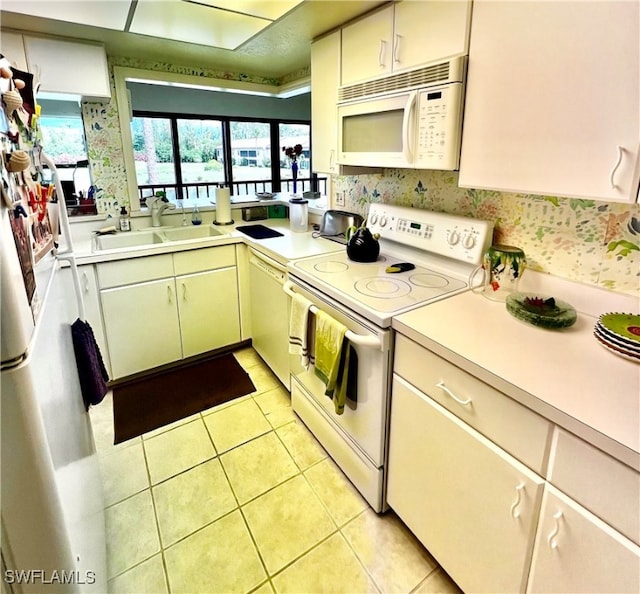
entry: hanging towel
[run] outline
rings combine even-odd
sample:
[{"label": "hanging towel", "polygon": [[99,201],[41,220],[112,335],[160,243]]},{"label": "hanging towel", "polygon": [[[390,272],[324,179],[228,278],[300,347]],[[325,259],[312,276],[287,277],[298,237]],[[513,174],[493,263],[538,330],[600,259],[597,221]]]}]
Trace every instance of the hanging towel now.
[{"label": "hanging towel", "polygon": [[88,410],[90,405],[97,405],[103,400],[108,390],[107,383],[109,379],[108,373],[104,365],[100,350],[91,327],[87,322],[77,319],[71,326],[72,339],[85,410]]},{"label": "hanging towel", "polygon": [[315,315],[315,373],[323,382],[326,386],[325,395],[332,397],[337,386],[337,382],[341,365],[344,337],[347,329],[344,325],[320,310]]},{"label": "hanging towel", "polygon": [[299,355],[301,358],[301,363],[305,370],[309,368],[309,313],[312,303],[304,297],[295,293],[292,299],[289,329],[289,353],[293,355]]},{"label": "hanging towel", "polygon": [[357,407],[357,374],[358,360],[357,353],[353,346],[345,340],[342,350],[341,358],[338,369],[338,375],[335,389],[332,394],[326,394],[332,398],[336,414],[340,415],[344,413],[345,406],[348,400],[352,402],[351,408]]}]

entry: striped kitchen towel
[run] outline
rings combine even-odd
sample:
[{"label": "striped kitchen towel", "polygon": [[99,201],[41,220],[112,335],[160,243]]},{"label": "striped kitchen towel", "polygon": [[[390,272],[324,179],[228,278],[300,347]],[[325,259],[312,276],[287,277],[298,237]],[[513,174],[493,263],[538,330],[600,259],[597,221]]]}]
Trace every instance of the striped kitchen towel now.
[{"label": "striped kitchen towel", "polygon": [[289,328],[289,353],[293,355],[299,355],[301,359],[301,364],[305,369],[309,369],[309,313],[312,304],[308,299],[296,293],[292,298]]}]

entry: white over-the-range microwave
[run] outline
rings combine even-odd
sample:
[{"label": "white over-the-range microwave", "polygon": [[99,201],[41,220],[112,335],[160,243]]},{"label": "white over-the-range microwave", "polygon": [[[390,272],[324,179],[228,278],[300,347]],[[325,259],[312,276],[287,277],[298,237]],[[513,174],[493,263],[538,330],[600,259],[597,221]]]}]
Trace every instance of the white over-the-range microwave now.
[{"label": "white over-the-range microwave", "polygon": [[458,170],[459,164],[466,71],[466,55],[432,64],[425,67],[339,88],[338,115],[338,163],[342,165],[379,167]]}]

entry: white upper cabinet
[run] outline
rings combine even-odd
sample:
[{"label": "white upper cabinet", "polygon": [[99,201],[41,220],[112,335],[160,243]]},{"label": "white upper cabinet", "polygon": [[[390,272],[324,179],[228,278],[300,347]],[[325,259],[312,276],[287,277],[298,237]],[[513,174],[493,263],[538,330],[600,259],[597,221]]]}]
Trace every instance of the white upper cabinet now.
[{"label": "white upper cabinet", "polygon": [[337,173],[337,113],[336,106],[340,81],[340,48],[341,32],[337,31],[314,42],[311,47],[311,84],[312,88],[311,99],[313,156],[313,167],[316,172],[331,173]]},{"label": "white upper cabinet", "polygon": [[475,0],[473,12],[459,182],[461,186],[507,191],[614,201],[633,202],[638,196],[640,133],[640,3],[625,1],[600,1],[543,2]]},{"label": "white upper cabinet", "polygon": [[393,5],[374,13],[364,19],[342,29],[342,85],[345,85],[390,73],[392,61],[393,13]]},{"label": "white upper cabinet", "polygon": [[72,94],[79,95],[86,99],[108,99],[111,95],[106,53],[102,45],[71,41],[25,36],[23,37],[29,71],[39,76],[40,84],[40,91],[55,93]]},{"label": "white upper cabinet", "polygon": [[20,70],[24,71],[28,70],[27,62],[22,34],[5,31],[2,31],[0,35],[0,53],[8,60],[11,65]]},{"label": "white upper cabinet", "polygon": [[467,53],[471,3],[467,0],[452,1],[406,0],[386,7],[342,29],[342,86],[388,74],[414,68],[427,63]]}]

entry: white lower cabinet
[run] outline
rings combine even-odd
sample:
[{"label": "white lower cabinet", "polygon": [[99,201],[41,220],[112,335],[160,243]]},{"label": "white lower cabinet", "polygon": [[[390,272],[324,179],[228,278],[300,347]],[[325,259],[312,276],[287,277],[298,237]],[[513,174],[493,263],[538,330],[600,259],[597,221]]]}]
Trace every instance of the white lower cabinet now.
[{"label": "white lower cabinet", "polygon": [[84,304],[86,320],[91,326],[102,355],[103,361],[111,377],[111,370],[110,359],[103,327],[100,300],[100,295],[96,273],[94,265],[83,265],[78,267],[81,288]]},{"label": "white lower cabinet", "polygon": [[544,483],[543,479],[436,402],[395,374],[393,384],[389,454],[388,503],[463,590],[470,592],[520,592],[525,590]]},{"label": "white lower cabinet", "polygon": [[114,378],[119,378],[180,359],[182,356],[179,321],[178,320],[174,278],[158,280],[100,291],[107,339]]},{"label": "white lower cabinet", "polygon": [[231,245],[98,264],[101,304],[113,378],[116,379],[235,343],[241,341],[238,286],[235,247]]},{"label": "white lower cabinet", "polygon": [[237,280],[235,267],[176,277],[176,284],[182,341],[183,356],[187,357],[198,354],[240,341],[240,330]]},{"label": "white lower cabinet", "polygon": [[528,592],[557,593],[640,592],[640,548],[564,494],[551,486],[547,486],[545,491],[540,522],[532,564]]}]

